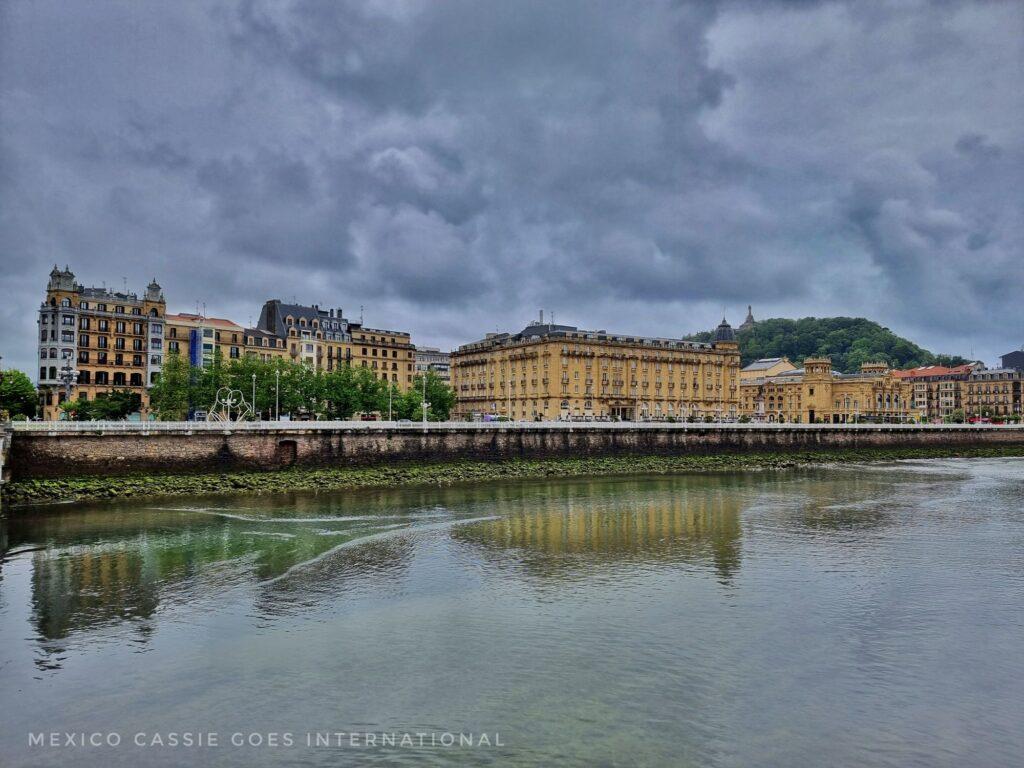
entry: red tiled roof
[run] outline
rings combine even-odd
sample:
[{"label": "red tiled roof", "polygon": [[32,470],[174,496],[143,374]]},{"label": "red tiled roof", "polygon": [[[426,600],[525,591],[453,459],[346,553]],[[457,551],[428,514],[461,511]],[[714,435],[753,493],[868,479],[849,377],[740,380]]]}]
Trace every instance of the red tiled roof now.
[{"label": "red tiled roof", "polygon": [[956,375],[970,373],[973,368],[968,364],[953,367],[937,366],[924,366],[912,369],[904,370],[895,370],[891,373],[898,379],[933,376]]}]

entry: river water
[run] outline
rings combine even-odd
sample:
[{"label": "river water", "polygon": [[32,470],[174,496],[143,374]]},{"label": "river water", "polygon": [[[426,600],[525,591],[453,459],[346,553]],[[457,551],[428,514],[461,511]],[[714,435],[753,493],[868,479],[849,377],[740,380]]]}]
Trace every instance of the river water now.
[{"label": "river water", "polygon": [[1024,459],[922,461],[757,473],[502,482],[470,487],[67,505],[25,512],[2,523],[8,554],[0,564],[0,766],[294,765],[1019,766],[1024,736]]}]

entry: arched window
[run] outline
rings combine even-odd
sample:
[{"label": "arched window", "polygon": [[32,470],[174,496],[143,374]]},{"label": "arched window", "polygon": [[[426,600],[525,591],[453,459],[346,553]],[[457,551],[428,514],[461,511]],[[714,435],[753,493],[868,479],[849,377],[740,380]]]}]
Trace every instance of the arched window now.
[{"label": "arched window", "polygon": [[70,307],[71,303],[70,299],[66,298],[63,298],[60,303],[61,307]]}]

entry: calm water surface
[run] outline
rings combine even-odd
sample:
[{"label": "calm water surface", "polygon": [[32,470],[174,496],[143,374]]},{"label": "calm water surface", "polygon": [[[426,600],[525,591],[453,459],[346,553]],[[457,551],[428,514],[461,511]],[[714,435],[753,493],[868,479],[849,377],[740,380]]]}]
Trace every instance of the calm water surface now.
[{"label": "calm water surface", "polygon": [[[0,766],[356,765],[1020,766],[1024,740],[1024,459],[929,461],[768,473],[515,482],[461,488],[180,500],[42,509],[1,523],[0,600]],[[486,733],[502,747],[365,746],[365,733]],[[30,733],[119,734],[120,747],[32,746]],[[218,733],[219,747],[133,746],[137,734],[164,739],[180,732]],[[292,746],[231,746],[233,735],[269,740],[271,734],[291,734]],[[306,747],[306,736],[359,733],[358,741]]]}]

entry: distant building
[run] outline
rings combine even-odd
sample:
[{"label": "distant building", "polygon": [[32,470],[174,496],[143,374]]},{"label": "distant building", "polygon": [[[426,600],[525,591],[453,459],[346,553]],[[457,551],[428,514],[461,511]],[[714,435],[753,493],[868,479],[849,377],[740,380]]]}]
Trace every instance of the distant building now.
[{"label": "distant building", "polygon": [[739,352],[733,329],[725,320],[716,329],[713,343],[623,335],[543,322],[543,317],[516,333],[492,333],[451,353],[451,376],[457,399],[454,414],[460,418],[493,415],[529,420],[572,419],[736,419],[739,412]]},{"label": "distant building", "polygon": [[773,358],[763,358],[755,361],[740,370],[740,380],[742,381],[778,375],[790,371],[796,370],[796,366],[786,357],[777,357]]},{"label": "distant building", "polygon": [[303,363],[318,370],[332,371],[344,365],[367,368],[383,381],[391,382],[404,391],[411,387],[415,365],[415,349],[407,332],[370,328],[344,317],[342,309],[322,309],[317,305],[286,304],[277,299],[266,301],[256,328],[284,341],[290,360]]},{"label": "distant building", "polygon": [[748,330],[754,326],[756,321],[755,320],[752,313],[752,306],[748,304],[748,312],[746,317],[744,321],[738,328],[739,331],[744,331]]},{"label": "distant building", "polygon": [[945,419],[964,406],[964,384],[973,371],[984,367],[979,363],[951,367],[939,366],[926,366],[894,372],[896,376],[912,385],[912,405],[922,418],[933,420]]},{"label": "distant building", "polygon": [[449,352],[442,352],[439,348],[429,347],[417,347],[415,354],[416,366],[416,371],[418,375],[432,370],[445,384],[450,384],[451,378],[450,368],[451,356]]},{"label": "distant building", "polygon": [[147,413],[149,404],[148,389],[162,370],[165,302],[160,285],[152,281],[141,296],[128,290],[118,291],[80,285],[68,267],[61,271],[55,265],[50,275],[45,298],[39,309],[38,386],[42,415],[45,420],[56,420],[62,415],[59,407],[71,389],[71,399],[92,400],[99,394],[115,390],[128,391],[141,395],[143,414]]},{"label": "distant building", "polygon": [[967,378],[966,383],[961,385],[965,390],[963,398],[963,408],[967,417],[996,417],[1022,414],[1022,387],[1024,387],[1024,371],[1006,367],[998,369],[974,369]]},{"label": "distant building", "polygon": [[1011,352],[1001,357],[1001,367],[1007,369],[1012,369],[1020,371],[1024,371],[1024,349]]},{"label": "distant building", "polygon": [[189,362],[192,367],[208,367],[213,364],[218,350],[223,363],[242,358],[244,350],[244,331],[241,326],[229,320],[188,313],[166,315],[165,354],[178,354]]},{"label": "distant building", "polygon": [[792,368],[776,373],[741,380],[741,411],[753,421],[797,423],[909,422],[915,419],[910,396],[911,388],[883,363],[864,363],[858,373],[848,374],[832,371],[830,358],[806,358],[803,368]]}]

